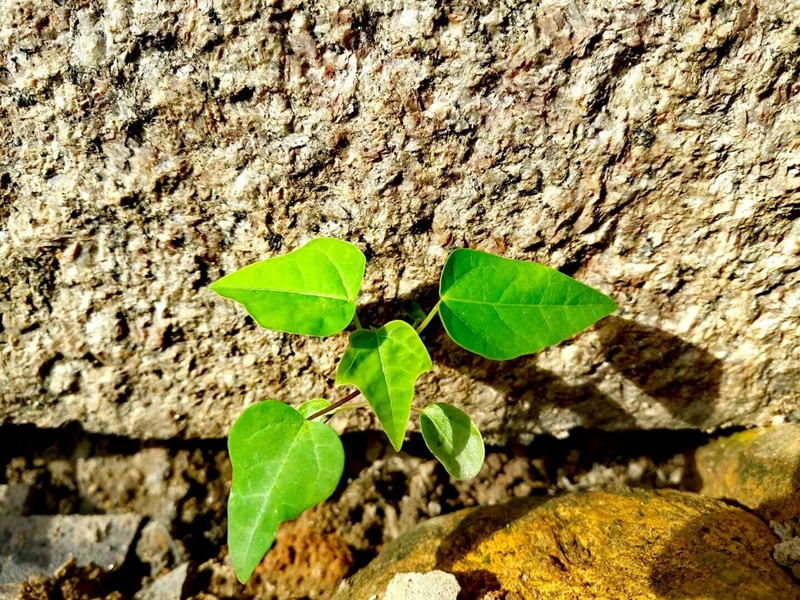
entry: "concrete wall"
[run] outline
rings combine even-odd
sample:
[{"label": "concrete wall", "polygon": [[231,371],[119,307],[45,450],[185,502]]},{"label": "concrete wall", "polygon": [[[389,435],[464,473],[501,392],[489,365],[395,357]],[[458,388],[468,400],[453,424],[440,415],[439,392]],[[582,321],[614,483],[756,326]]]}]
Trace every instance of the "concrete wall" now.
[{"label": "concrete wall", "polygon": [[[91,431],[141,437],[222,436],[246,403],[269,397],[296,403],[315,396],[341,397],[331,384],[347,335],[321,341],[259,330],[240,308],[209,293],[207,283],[250,262],[289,251],[318,234],[354,241],[370,258],[359,313],[366,326],[394,317],[401,299],[417,297],[426,309],[434,304],[439,271],[449,250],[468,246],[553,266],[614,296],[621,310],[592,330],[534,357],[496,364],[467,354],[448,341],[437,324],[428,335],[436,368],[418,383],[419,403],[442,399],[464,407],[493,442],[547,431],[560,435],[577,426],[611,428],[692,427],[706,429],[798,417],[800,337],[800,4],[796,2],[555,1],[531,2],[413,2],[109,0],[105,2],[30,0],[0,5],[0,420],[51,427],[75,420]],[[365,413],[337,426],[369,426]]]}]

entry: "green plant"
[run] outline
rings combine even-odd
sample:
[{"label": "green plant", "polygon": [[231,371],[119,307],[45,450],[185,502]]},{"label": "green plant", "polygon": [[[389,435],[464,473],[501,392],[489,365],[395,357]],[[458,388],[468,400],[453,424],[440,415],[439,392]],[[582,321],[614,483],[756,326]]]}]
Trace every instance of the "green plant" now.
[{"label": "green plant", "polygon": [[448,257],[441,276],[439,302],[426,316],[415,302],[406,311],[413,323],[395,319],[379,328],[362,329],[356,314],[356,299],[365,270],[365,257],[354,245],[337,239],[319,238],[286,255],[257,262],[216,281],[210,289],[241,304],[262,328],[321,337],[337,334],[353,323],[355,327],[336,373],[336,386],[352,385],[357,389],[335,403],[313,398],[296,409],[275,400],[264,401],[248,407],[233,425],[228,439],[234,478],[228,508],[229,550],[237,576],[244,583],[272,545],[279,524],[324,501],[333,493],[343,472],[344,452],[340,439],[324,420],[361,393],[376,415],[394,448],[400,450],[412,410],[418,412],[422,436],[431,451],[453,478],[468,479],[476,475],[485,459],[482,436],[468,415],[449,404],[434,403],[420,409],[412,408],[415,380],[433,367],[420,334],[438,312],[448,335],[461,347],[490,359],[504,360],[535,352],[575,334],[617,309],[613,299],[555,270],[535,263],[512,260],[469,249],[454,250]]}]

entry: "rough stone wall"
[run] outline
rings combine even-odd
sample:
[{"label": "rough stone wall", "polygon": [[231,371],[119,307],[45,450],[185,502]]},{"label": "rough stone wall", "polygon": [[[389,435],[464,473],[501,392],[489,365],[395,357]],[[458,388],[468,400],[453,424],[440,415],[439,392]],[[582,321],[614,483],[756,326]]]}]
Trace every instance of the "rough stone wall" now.
[{"label": "rough stone wall", "polygon": [[[448,400],[467,409],[492,441],[586,428],[716,427],[797,418],[800,387],[800,5],[796,1],[546,0],[540,2],[297,0],[278,2],[189,0],[1,0],[0,25],[0,420],[50,427],[75,420],[89,430],[140,437],[222,436],[245,404],[266,397],[298,402],[314,396],[335,396],[331,381],[347,336],[318,340],[260,331],[240,308],[209,293],[207,283],[252,261],[283,253],[320,234],[354,241],[370,258],[359,311],[368,326],[395,315],[399,300],[413,296],[432,307],[440,268],[449,250],[465,246],[552,265],[614,296],[622,307],[616,316],[558,347],[508,363],[492,363],[460,351],[435,327],[428,335],[436,367],[418,385],[419,401]],[[370,425],[365,414],[348,425]]]}]

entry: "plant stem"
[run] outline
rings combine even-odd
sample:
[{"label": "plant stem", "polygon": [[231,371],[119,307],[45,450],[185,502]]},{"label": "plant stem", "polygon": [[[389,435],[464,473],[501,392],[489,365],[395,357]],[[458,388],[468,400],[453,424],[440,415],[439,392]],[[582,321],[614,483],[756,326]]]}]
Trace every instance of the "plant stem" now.
[{"label": "plant stem", "polygon": [[330,406],[315,413],[306,418],[306,420],[313,420],[330,412],[338,408],[351,400],[356,397],[360,394],[360,390],[355,390],[340,400],[330,405]]},{"label": "plant stem", "polygon": [[357,330],[363,329],[359,320],[357,313],[354,313],[353,321],[354,321]]},{"label": "plant stem", "polygon": [[439,300],[434,307],[428,314],[419,326],[415,330],[418,334],[422,332],[429,323],[438,312],[441,300]]},{"label": "plant stem", "polygon": [[357,404],[340,407],[336,412],[337,414],[348,410],[355,410],[363,408],[368,408],[370,404],[366,403],[361,403]]}]

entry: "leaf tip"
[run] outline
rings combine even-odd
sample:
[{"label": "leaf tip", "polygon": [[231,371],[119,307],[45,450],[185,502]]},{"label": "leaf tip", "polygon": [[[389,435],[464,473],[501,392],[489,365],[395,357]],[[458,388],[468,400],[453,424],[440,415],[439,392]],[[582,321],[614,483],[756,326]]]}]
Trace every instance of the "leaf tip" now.
[{"label": "leaf tip", "polygon": [[223,286],[223,282],[227,276],[223,276],[208,285],[208,289],[217,294],[223,297],[225,297],[222,292]]},{"label": "leaf tip", "polygon": [[605,307],[607,311],[607,315],[612,313],[618,310],[619,306],[615,299],[610,296],[606,294],[602,294],[604,301]]},{"label": "leaf tip", "polygon": [[234,571],[240,584],[245,585],[246,585],[252,571],[246,575],[242,574],[239,573],[241,572],[235,568],[237,567],[234,567]]},{"label": "leaf tip", "polygon": [[231,551],[231,544],[229,540],[229,553],[234,572],[239,582],[243,585],[245,585],[251,576],[261,559],[254,560],[252,556],[249,552],[242,554],[235,551]]},{"label": "leaf tip", "polygon": [[389,439],[392,446],[396,452],[400,452],[404,441],[404,437],[405,437],[404,433],[399,435],[395,434],[391,436],[387,430],[387,436]]}]

